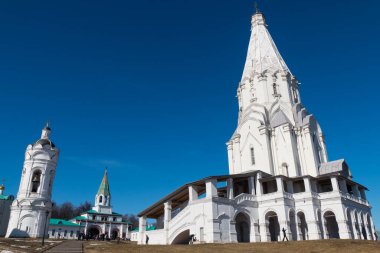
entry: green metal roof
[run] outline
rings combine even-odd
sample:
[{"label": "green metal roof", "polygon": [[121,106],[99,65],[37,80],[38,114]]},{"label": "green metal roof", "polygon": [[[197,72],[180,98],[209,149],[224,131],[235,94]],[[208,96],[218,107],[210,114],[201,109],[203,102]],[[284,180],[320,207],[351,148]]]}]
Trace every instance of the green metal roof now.
[{"label": "green metal roof", "polygon": [[[156,230],[156,226],[147,226],[146,231],[149,231]],[[139,230],[138,226],[137,228],[136,228],[131,231],[135,231],[138,232]]]},{"label": "green metal roof", "polygon": [[83,213],[92,214],[106,215],[121,216],[122,216],[121,214],[114,212],[111,213],[113,214],[101,213],[100,213],[96,211],[91,209],[92,210],[89,210]]},{"label": "green metal roof", "polygon": [[110,191],[108,179],[108,173],[106,168],[104,176],[101,183],[100,187],[99,187],[97,195],[111,196],[110,195]]},{"label": "green metal roof", "polygon": [[0,200],[13,200],[13,197],[10,195],[1,195],[0,193]]},{"label": "green metal roof", "polygon": [[58,219],[52,218],[51,217],[49,225],[50,224],[51,225],[61,226],[65,226],[80,227],[80,225],[73,223],[62,219]]}]

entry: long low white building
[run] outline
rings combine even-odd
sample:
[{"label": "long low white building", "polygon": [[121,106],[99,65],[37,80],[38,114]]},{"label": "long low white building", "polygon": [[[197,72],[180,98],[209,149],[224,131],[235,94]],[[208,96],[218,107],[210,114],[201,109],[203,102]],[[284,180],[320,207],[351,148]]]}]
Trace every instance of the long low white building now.
[{"label": "long low white building", "polygon": [[[347,171],[340,170],[315,177],[307,176],[292,178],[281,176],[272,176],[266,173],[258,171],[241,174],[209,177],[183,186],[139,214],[140,218],[140,243],[145,243],[147,234],[149,238],[149,244],[168,244],[187,243],[190,235],[194,235],[201,242],[211,243],[220,242],[255,242],[278,241],[283,239],[282,228],[286,229],[287,237],[291,240],[309,240],[334,238],[349,239],[374,239],[374,226],[371,216],[371,208],[365,197],[365,187],[356,183],[347,175]],[[145,231],[146,218],[157,219],[157,229]]]},{"label": "long low white building", "polygon": [[[242,78],[238,85],[237,96],[239,107],[238,126],[227,144],[229,175],[212,176],[185,185],[139,213],[140,220],[138,238],[139,244],[169,244],[188,243],[191,238],[207,243],[248,242],[265,242],[282,240],[285,236],[291,240],[308,240],[336,238],[347,239],[374,239],[375,228],[371,213],[371,207],[366,198],[366,187],[352,180],[352,173],[344,160],[329,161],[323,133],[319,124],[313,115],[308,112],[301,102],[298,81],[290,71],[276,47],[268,31],[263,15],[257,11],[252,17],[251,36]],[[147,230],[147,219],[157,219],[157,230]]]},{"label": "long low white building", "polygon": [[81,226],[75,223],[70,222],[62,219],[57,219],[51,218],[49,223],[48,232],[48,238],[65,239],[78,239],[81,232]]}]

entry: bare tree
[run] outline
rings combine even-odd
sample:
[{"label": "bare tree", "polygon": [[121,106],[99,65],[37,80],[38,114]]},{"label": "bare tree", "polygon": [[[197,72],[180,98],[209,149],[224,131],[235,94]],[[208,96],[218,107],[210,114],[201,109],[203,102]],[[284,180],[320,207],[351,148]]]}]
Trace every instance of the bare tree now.
[{"label": "bare tree", "polygon": [[89,210],[91,210],[92,206],[92,205],[89,201],[85,201],[85,202],[80,204],[79,206],[75,208],[74,213],[74,217],[77,216],[78,216],[83,213]]},{"label": "bare tree", "polygon": [[124,216],[122,217],[124,221],[129,221],[132,225],[133,228],[135,228],[139,226],[139,222],[138,217],[137,217],[133,214],[124,214],[126,215],[122,215]]},{"label": "bare tree", "polygon": [[62,219],[68,219],[73,218],[74,212],[74,207],[72,203],[70,202],[65,202],[60,206],[59,213],[59,218]]},{"label": "bare tree", "polygon": [[59,216],[59,207],[56,203],[56,202],[53,201],[52,204],[52,210],[51,217],[54,218],[58,218]]},{"label": "bare tree", "polygon": [[53,200],[53,206],[51,216],[53,218],[65,219],[67,220],[72,218],[78,216],[86,211],[91,210],[92,206],[90,202],[88,201],[84,201],[86,202],[82,203],[77,207],[76,207],[70,202],[64,202],[64,203],[60,205],[56,204]]}]

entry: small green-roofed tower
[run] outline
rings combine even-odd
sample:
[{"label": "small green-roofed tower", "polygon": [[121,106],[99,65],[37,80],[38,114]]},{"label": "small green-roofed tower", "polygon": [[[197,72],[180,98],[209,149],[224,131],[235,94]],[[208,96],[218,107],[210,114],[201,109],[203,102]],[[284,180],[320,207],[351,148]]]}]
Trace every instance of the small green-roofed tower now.
[{"label": "small green-roofed tower", "polygon": [[111,197],[109,184],[108,177],[108,172],[107,167],[104,174],[104,175],[97,193],[95,199],[95,205],[92,209],[100,213],[112,213],[111,204]]},{"label": "small green-roofed tower", "polygon": [[98,195],[109,196],[110,198],[110,192],[108,178],[108,173],[107,168],[106,168],[102,181],[98,190],[97,196]]}]

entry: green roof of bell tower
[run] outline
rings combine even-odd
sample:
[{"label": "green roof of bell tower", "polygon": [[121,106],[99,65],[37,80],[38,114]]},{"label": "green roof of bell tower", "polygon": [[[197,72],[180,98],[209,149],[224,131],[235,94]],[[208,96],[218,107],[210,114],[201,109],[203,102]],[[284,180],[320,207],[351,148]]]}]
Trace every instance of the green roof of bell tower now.
[{"label": "green roof of bell tower", "polygon": [[110,196],[110,189],[108,179],[108,172],[106,167],[105,173],[103,177],[102,181],[98,190],[97,196],[98,195]]}]

